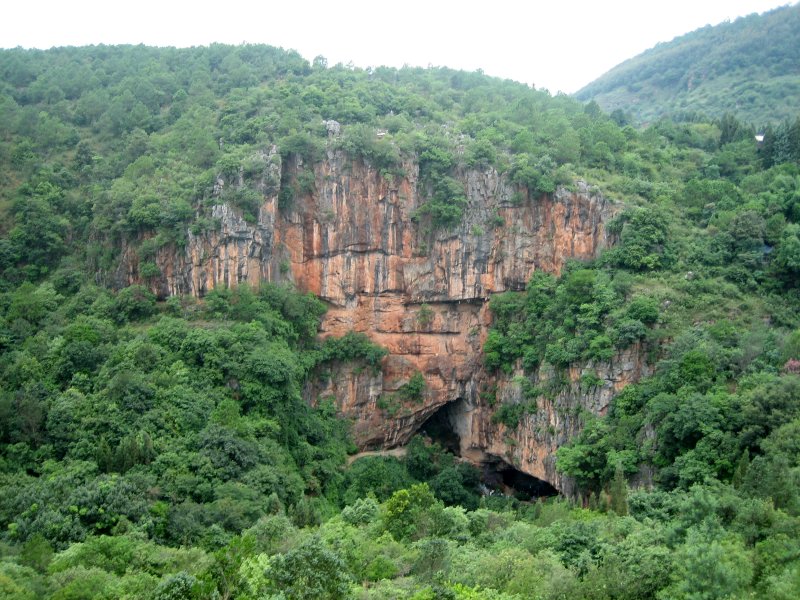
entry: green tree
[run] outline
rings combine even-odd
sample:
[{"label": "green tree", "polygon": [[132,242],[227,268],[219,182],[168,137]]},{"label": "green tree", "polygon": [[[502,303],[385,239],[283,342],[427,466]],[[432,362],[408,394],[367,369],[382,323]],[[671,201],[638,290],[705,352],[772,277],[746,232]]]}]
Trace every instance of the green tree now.
[{"label": "green tree", "polygon": [[749,585],[753,575],[752,564],[750,558],[742,545],[735,540],[708,540],[696,531],[690,533],[685,544],[679,551],[675,563],[674,582],[666,591],[665,596],[683,600],[696,599],[709,600],[738,597]]},{"label": "green tree", "polygon": [[269,582],[268,587],[271,592],[282,595],[288,600],[336,600],[348,598],[350,577],[342,560],[337,554],[326,547],[318,537],[313,537],[297,548],[284,554],[278,555],[272,559],[266,573]]},{"label": "green tree", "polygon": [[621,463],[618,462],[615,467],[614,476],[610,485],[611,509],[619,516],[625,516],[628,514],[627,493],[627,483]]},{"label": "green tree", "polygon": [[383,524],[386,530],[397,540],[406,539],[415,535],[420,536],[426,534],[428,511],[437,504],[435,497],[426,483],[414,485],[407,489],[398,490],[387,500],[383,517]]}]

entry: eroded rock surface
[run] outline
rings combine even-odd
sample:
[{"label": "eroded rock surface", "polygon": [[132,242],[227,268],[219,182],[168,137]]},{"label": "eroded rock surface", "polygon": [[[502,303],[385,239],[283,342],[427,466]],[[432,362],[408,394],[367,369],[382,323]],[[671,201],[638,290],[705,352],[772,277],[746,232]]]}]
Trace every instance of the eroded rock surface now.
[{"label": "eroded rock surface", "polygon": [[[561,187],[554,194],[530,197],[494,170],[457,172],[465,188],[468,203],[462,223],[451,230],[437,230],[413,217],[425,197],[418,184],[416,164],[405,164],[405,177],[386,178],[368,165],[334,151],[313,167],[313,190],[279,209],[277,177],[290,181],[311,168],[297,161],[282,165],[274,148],[262,153],[264,172],[256,184],[264,199],[257,216],[246,221],[242,211],[225,202],[213,206],[211,217],[218,226],[188,233],[185,248],[163,247],[154,258],[163,275],[149,283],[159,295],[187,294],[201,296],[218,285],[289,281],[330,303],[322,325],[322,335],[341,335],[350,330],[364,332],[389,350],[380,372],[335,365],[323,381],[309,382],[305,391],[310,401],[332,396],[344,415],[354,420],[355,439],[362,449],[390,448],[405,444],[430,415],[446,403],[460,400],[458,416],[450,416],[461,441],[462,456],[478,462],[494,456],[561,489],[569,487],[554,470],[554,450],[578,431],[580,410],[603,414],[614,390],[641,376],[646,369],[635,348],[602,365],[587,365],[604,383],[593,390],[580,390],[580,370],[570,372],[570,384],[552,400],[538,398],[538,410],[526,416],[514,432],[492,422],[493,402],[521,402],[519,386],[512,377],[495,378],[483,371],[481,350],[491,318],[487,302],[493,293],[522,289],[535,270],[558,273],[569,258],[590,259],[610,243],[604,226],[619,208],[581,182],[572,191]],[[422,401],[400,403],[393,393],[416,372],[422,372],[428,385]],[[127,248],[118,274],[125,283],[141,282],[135,249]],[[226,187],[245,185],[241,176],[217,181],[216,193],[223,199]]]}]

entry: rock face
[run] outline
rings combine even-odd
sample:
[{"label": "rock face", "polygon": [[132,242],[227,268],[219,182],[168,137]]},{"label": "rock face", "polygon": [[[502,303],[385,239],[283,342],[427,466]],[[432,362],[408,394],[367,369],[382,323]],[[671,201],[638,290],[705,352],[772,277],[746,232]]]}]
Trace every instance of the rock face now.
[{"label": "rock face", "polygon": [[[610,362],[591,363],[569,369],[567,382],[551,398],[540,396],[535,399],[535,410],[523,416],[518,427],[510,431],[502,424],[491,424],[491,411],[485,404],[475,407],[471,430],[477,434],[467,438],[471,448],[476,448],[486,455],[499,457],[521,471],[548,482],[565,494],[572,495],[573,482],[555,470],[555,451],[583,428],[581,414],[585,411],[597,415],[605,415],[612,397],[625,386],[651,374],[651,367],[642,359],[643,353],[640,345],[635,345],[617,354]],[[524,401],[523,372],[510,379],[504,378],[498,381],[497,403],[518,403]],[[551,374],[541,369],[529,379],[534,384],[551,380]],[[599,385],[586,388],[581,381],[582,375],[593,375]],[[465,440],[462,436],[462,447]]]},{"label": "rock face", "polygon": [[[610,243],[604,225],[619,208],[580,182],[573,191],[561,187],[554,194],[530,197],[493,169],[456,172],[464,185],[468,202],[462,224],[451,230],[438,230],[413,218],[425,195],[418,185],[416,164],[405,164],[405,177],[386,178],[369,165],[333,151],[312,167],[295,160],[281,166],[275,148],[259,153],[264,168],[251,182],[265,198],[256,216],[245,221],[242,211],[225,202],[213,206],[212,218],[218,226],[188,233],[185,248],[163,247],[154,258],[163,275],[149,284],[159,295],[187,294],[201,296],[218,285],[292,281],[302,290],[312,292],[330,304],[322,325],[322,335],[341,335],[350,330],[364,332],[389,351],[379,374],[335,364],[325,381],[310,382],[305,390],[310,401],[332,396],[344,415],[353,419],[356,441],[364,450],[404,445],[430,416],[447,404],[447,416],[460,440],[462,456],[477,462],[500,459],[567,492],[568,484],[555,472],[553,451],[578,431],[580,410],[603,414],[615,389],[641,376],[646,369],[634,348],[604,365],[585,365],[605,383],[591,390],[580,390],[580,369],[570,373],[570,383],[551,400],[538,398],[538,411],[525,417],[516,431],[491,422],[494,402],[521,402],[519,378],[495,378],[483,371],[481,350],[491,319],[487,301],[493,293],[522,289],[535,270],[558,273],[568,258],[589,259]],[[428,386],[421,401],[401,403],[394,392],[418,371],[423,374]],[[313,189],[280,206],[277,182],[312,181]],[[135,248],[126,248],[118,277],[127,284],[140,282]],[[246,185],[242,175],[219,179],[215,192],[222,199],[226,190]]]}]

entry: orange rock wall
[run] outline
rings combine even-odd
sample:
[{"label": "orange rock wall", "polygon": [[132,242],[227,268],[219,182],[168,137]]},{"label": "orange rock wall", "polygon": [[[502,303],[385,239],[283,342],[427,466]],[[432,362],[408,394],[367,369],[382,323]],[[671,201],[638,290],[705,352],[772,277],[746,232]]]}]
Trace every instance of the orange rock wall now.
[{"label": "orange rock wall", "polygon": [[[451,230],[437,230],[413,218],[425,196],[418,187],[416,164],[405,164],[406,177],[387,179],[370,166],[332,151],[326,159],[314,165],[315,190],[282,210],[278,209],[277,189],[255,182],[265,195],[256,222],[246,222],[240,211],[223,202],[211,210],[219,228],[187,235],[185,249],[161,248],[156,258],[163,276],[151,285],[160,295],[187,294],[201,296],[218,285],[289,281],[325,300],[331,306],[322,323],[322,335],[341,335],[350,330],[364,332],[390,351],[379,374],[337,365],[327,381],[308,383],[306,391],[310,401],[326,396],[334,397],[343,414],[353,419],[356,440],[363,449],[404,445],[430,414],[446,403],[461,399],[465,410],[454,426],[461,434],[462,454],[480,461],[482,456],[494,455],[537,477],[559,484],[553,465],[553,451],[579,428],[556,401],[540,400],[541,409],[513,433],[491,424],[491,409],[480,394],[495,385],[503,401],[521,401],[510,379],[495,381],[482,370],[481,350],[491,319],[487,302],[493,293],[522,289],[535,270],[558,273],[567,259],[591,259],[609,242],[604,226],[619,207],[579,182],[575,190],[559,189],[553,194],[528,197],[494,170],[459,172],[468,200],[462,224]],[[568,390],[560,403],[577,404],[598,414],[606,409],[612,388],[640,375],[641,361],[620,357],[627,369],[615,363],[601,367],[609,377],[606,391],[589,396]],[[428,386],[423,402],[397,406],[392,394],[417,371],[424,374]],[[127,283],[139,282],[138,263],[134,248],[126,248],[118,275]],[[264,154],[265,176],[275,179],[275,148]],[[279,166],[290,180],[307,165],[295,162]],[[218,181],[218,194],[227,186],[245,185],[241,177],[235,182]]]}]

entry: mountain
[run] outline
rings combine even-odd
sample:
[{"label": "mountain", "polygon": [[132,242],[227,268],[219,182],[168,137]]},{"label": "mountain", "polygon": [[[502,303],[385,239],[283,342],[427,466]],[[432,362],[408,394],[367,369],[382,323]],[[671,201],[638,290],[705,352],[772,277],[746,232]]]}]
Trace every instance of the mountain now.
[{"label": "mountain", "polygon": [[620,64],[576,93],[575,97],[583,101],[594,100],[607,112],[618,110],[631,115],[637,123],[648,123],[666,115],[688,115],[699,114],[717,118],[729,113],[744,121],[759,125],[795,118],[800,90],[800,5],[795,4],[770,11],[760,15],[754,14],[714,26],[707,26],[664,43]]},{"label": "mountain", "polygon": [[479,74],[442,68],[354,69],[265,45],[214,46],[185,49],[113,46],[0,51],[0,591],[9,598],[335,598],[497,600],[592,598],[799,597],[800,535],[800,118],[768,130],[758,145],[749,126],[730,115],[718,120],[662,120],[644,131],[621,124],[596,105]]}]

